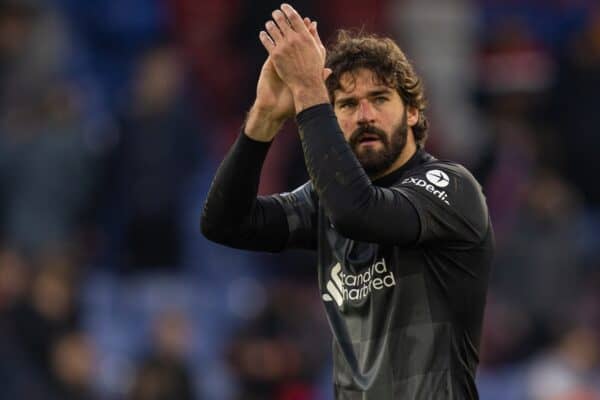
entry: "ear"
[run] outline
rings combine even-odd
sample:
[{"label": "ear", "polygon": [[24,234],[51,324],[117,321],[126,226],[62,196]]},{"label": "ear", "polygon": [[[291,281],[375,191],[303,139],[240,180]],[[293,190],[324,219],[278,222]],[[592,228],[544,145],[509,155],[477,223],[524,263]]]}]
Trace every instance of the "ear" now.
[{"label": "ear", "polygon": [[411,127],[413,127],[418,123],[420,114],[419,110],[416,107],[408,106],[407,111],[407,125]]}]

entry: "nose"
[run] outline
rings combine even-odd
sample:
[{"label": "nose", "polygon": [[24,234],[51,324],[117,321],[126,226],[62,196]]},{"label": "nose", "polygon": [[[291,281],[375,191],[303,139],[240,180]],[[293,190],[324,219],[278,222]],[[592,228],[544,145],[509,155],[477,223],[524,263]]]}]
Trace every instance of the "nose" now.
[{"label": "nose", "polygon": [[372,106],[368,100],[363,99],[358,103],[357,122],[359,124],[369,124],[374,122],[374,111]]}]

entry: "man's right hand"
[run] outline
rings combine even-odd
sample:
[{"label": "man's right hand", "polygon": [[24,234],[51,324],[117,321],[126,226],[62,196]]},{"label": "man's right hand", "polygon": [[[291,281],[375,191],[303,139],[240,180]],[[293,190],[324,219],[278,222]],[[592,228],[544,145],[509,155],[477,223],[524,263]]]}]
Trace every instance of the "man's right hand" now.
[{"label": "man's right hand", "polygon": [[[289,118],[293,117],[295,113],[294,103],[291,91],[278,75],[274,67],[270,57],[268,57],[262,67],[257,86],[257,94],[255,102],[248,115],[245,128],[245,133],[251,138],[259,141],[268,142],[272,140],[279,131],[283,123]],[[310,32],[319,45],[321,50],[323,61],[325,60],[326,51],[319,37],[316,27],[316,22],[311,22],[310,18],[304,18],[304,22]]]}]

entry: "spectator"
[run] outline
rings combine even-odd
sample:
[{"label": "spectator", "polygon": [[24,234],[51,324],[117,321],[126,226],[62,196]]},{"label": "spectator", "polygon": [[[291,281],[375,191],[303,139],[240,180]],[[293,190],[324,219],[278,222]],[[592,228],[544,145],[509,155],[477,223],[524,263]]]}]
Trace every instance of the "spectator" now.
[{"label": "spectator", "polygon": [[57,339],[52,349],[51,359],[52,373],[54,383],[60,398],[71,400],[91,400],[96,398],[93,388],[94,370],[95,362],[93,345],[83,332],[73,331],[66,334]]},{"label": "spectator", "polygon": [[266,399],[275,400],[300,399],[312,399],[316,390],[315,382],[320,373],[320,369],[329,353],[328,346],[329,341],[325,337],[325,327],[315,309],[318,305],[317,299],[309,295],[306,288],[292,284],[274,283],[268,291],[270,295],[267,306],[256,318],[248,323],[233,340],[229,353],[231,366],[240,384],[239,399],[250,400]]},{"label": "spectator", "polygon": [[597,334],[581,324],[576,324],[563,334],[556,346],[545,351],[533,362],[528,375],[528,385],[529,397],[533,400],[594,400],[600,396],[600,350],[597,339]]},{"label": "spectator", "polygon": [[[600,189],[595,183],[595,174],[593,166],[596,161],[596,154],[594,150],[600,147],[600,137],[597,130],[600,125],[600,114],[597,109],[600,98],[600,8],[590,15],[588,24],[581,33],[573,37],[565,61],[561,66],[556,90],[553,96],[556,107],[554,111],[559,123],[560,131],[557,141],[561,145],[563,162],[562,169],[570,181],[581,189],[585,200],[590,206],[597,207],[600,202]],[[576,136],[577,140],[565,140],[565,134]]]},{"label": "spectator", "polygon": [[190,339],[190,331],[189,322],[182,312],[168,311],[159,316],[155,322],[154,329],[153,350],[144,358],[139,367],[132,386],[128,396],[128,400],[189,400],[198,398],[193,394],[200,390],[193,387],[186,356],[189,351]]},{"label": "spectator", "polygon": [[111,217],[114,221],[106,237],[115,241],[109,250],[114,257],[111,261],[121,265],[123,271],[131,272],[148,267],[177,267],[181,260],[181,242],[180,209],[182,196],[202,154],[199,138],[199,127],[185,95],[185,77],[176,51],[170,44],[150,49],[140,60],[132,88],[132,100],[121,119],[119,141],[110,164],[111,169],[104,190],[112,195],[107,208],[114,211]]}]

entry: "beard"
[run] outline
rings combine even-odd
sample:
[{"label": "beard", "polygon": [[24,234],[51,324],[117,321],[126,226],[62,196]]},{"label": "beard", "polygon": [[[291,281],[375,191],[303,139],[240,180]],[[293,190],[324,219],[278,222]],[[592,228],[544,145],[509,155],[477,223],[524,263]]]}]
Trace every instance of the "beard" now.
[{"label": "beard", "polygon": [[[373,176],[377,175],[391,167],[403,151],[407,141],[408,128],[407,121],[407,114],[405,109],[402,121],[393,130],[392,135],[388,137],[385,131],[378,129],[371,125],[363,125],[356,129],[352,134],[349,141],[349,145],[367,174]],[[366,132],[377,136],[382,145],[380,149],[375,149],[370,146],[360,148],[360,142]]]}]

